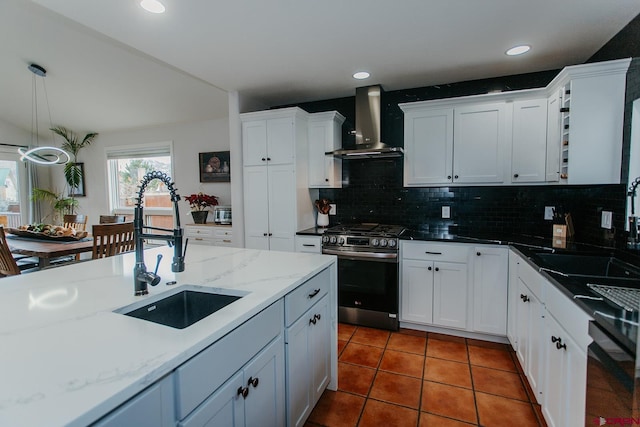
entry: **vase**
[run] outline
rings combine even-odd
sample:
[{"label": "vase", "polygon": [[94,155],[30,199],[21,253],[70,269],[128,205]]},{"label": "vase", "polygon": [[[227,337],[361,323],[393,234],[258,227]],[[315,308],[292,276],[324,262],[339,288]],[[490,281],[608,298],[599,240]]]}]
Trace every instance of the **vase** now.
[{"label": "vase", "polygon": [[329,224],[329,215],[327,214],[318,213],[317,220],[317,226],[320,227],[327,227]]},{"label": "vase", "polygon": [[195,223],[198,224],[205,224],[208,214],[209,211],[205,210],[203,211],[192,211],[191,214]]}]

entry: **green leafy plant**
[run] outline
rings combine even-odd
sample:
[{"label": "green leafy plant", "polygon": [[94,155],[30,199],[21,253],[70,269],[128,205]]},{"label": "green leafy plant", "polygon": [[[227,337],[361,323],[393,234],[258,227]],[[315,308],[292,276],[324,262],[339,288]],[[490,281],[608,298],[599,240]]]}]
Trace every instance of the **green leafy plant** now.
[{"label": "green leafy plant", "polygon": [[54,214],[53,222],[61,223],[63,217],[67,214],[73,214],[78,206],[78,201],[72,197],[64,197],[64,193],[58,193],[50,190],[38,188],[33,188],[31,198],[35,201],[43,201],[50,204],[51,207]]},{"label": "green leafy plant", "polygon": [[82,178],[81,170],[77,163],[77,156],[81,149],[91,144],[98,135],[98,133],[92,132],[88,133],[80,140],[78,135],[74,132],[62,126],[58,126],[50,129],[54,133],[62,137],[64,141],[61,148],[71,155],[71,161],[64,165],[64,172],[65,178],[70,189],[71,194],[75,193],[75,190],[80,186]]}]

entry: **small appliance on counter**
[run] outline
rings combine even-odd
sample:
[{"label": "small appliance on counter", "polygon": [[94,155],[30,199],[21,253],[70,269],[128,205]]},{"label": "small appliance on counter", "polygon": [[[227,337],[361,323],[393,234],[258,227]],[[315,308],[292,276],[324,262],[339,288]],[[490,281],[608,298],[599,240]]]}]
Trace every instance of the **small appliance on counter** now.
[{"label": "small appliance on counter", "polygon": [[214,206],[214,223],[222,225],[228,225],[232,224],[232,211],[231,206],[224,206],[220,205],[218,206]]}]

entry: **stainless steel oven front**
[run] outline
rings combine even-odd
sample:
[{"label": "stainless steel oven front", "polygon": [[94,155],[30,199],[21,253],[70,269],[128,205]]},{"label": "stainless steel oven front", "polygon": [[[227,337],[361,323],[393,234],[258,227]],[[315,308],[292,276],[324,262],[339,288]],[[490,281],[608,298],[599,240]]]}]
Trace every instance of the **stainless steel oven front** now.
[{"label": "stainless steel oven front", "polygon": [[323,253],[338,255],[338,311],[339,321],[359,325],[394,330],[398,330],[399,284],[399,261],[397,251],[378,251],[350,249],[346,250],[323,248]]}]

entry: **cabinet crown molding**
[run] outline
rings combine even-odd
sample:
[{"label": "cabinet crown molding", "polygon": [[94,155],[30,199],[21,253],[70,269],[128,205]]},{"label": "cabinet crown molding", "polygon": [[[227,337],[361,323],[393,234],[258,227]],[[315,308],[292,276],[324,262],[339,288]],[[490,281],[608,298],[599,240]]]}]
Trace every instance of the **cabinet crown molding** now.
[{"label": "cabinet crown molding", "polygon": [[298,107],[288,107],[290,108],[285,108],[243,113],[239,114],[242,121],[259,120],[290,117],[299,120],[307,120],[309,116],[309,113]]},{"label": "cabinet crown molding", "polygon": [[347,119],[343,115],[336,111],[328,111],[326,112],[310,113],[308,117],[309,122],[321,121],[325,121],[332,120],[341,125]]}]

